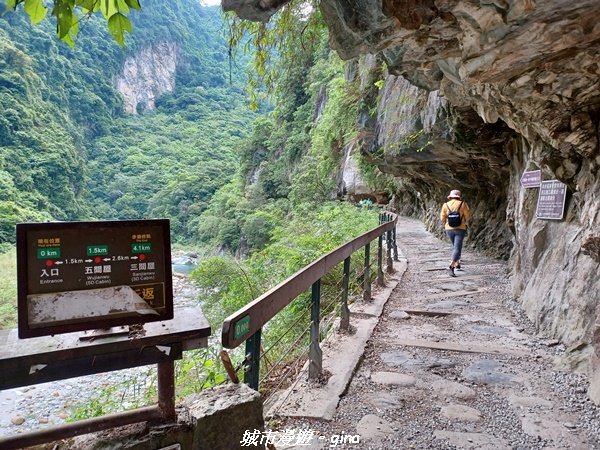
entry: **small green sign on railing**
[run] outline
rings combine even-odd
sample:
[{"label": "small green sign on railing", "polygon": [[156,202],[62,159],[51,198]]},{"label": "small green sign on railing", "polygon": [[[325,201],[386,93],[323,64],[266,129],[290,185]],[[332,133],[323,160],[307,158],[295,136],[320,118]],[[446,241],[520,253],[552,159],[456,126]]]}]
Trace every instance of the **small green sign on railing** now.
[{"label": "small green sign on railing", "polygon": [[247,315],[235,323],[234,328],[234,339],[238,339],[245,335],[249,330],[250,328],[250,317],[251,316]]}]

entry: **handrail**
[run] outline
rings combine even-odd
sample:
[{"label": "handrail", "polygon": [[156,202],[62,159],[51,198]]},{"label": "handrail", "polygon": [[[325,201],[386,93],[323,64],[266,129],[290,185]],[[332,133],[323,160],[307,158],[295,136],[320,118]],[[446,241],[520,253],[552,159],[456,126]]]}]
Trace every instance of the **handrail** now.
[{"label": "handrail", "polygon": [[[176,422],[175,395],[175,360],[181,359],[183,351],[206,347],[212,330],[199,307],[180,309],[175,317],[168,321],[145,323],[145,334],[134,338],[119,334],[96,335],[94,339],[81,339],[83,333],[71,333],[63,335],[42,337],[17,341],[16,330],[0,332],[0,371],[3,375],[0,380],[0,390],[52,381],[152,364],[157,364],[158,404],[29,432],[0,437],[0,448],[4,450],[19,449],[84,434],[106,430],[119,426],[152,420],[167,423]],[[42,367],[38,370],[31,370],[32,367]]]},{"label": "handrail", "polygon": [[[394,230],[397,222],[397,215],[393,213],[386,213],[390,215],[390,220],[344,244],[313,262],[226,318],[223,323],[222,334],[222,346],[231,349],[235,348],[245,341],[264,326],[272,318],[295,299],[299,295],[316,282],[331,269],[344,260],[357,250],[363,247],[386,232]],[[244,319],[243,327],[236,336],[236,324]]]}]

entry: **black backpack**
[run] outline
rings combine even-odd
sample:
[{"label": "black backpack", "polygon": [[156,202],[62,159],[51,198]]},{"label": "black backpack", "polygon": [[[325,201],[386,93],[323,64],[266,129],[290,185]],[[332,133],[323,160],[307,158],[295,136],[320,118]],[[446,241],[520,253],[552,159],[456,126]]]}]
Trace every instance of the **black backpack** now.
[{"label": "black backpack", "polygon": [[454,211],[450,210],[449,204],[446,204],[448,211],[447,222],[450,227],[458,227],[460,226],[462,222],[462,218],[460,214],[460,210],[462,206],[463,202],[461,201],[458,208]]}]

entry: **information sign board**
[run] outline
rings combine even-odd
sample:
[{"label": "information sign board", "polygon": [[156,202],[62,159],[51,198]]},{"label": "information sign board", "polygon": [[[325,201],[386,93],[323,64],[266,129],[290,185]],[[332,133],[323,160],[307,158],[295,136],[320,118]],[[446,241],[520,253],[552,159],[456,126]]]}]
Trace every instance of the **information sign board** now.
[{"label": "information sign board", "polygon": [[542,219],[549,219],[558,220],[563,219],[567,188],[565,184],[557,180],[549,180],[541,182],[536,212],[536,217]]},{"label": "information sign board", "polygon": [[173,303],[169,221],[165,219],[128,221],[28,223],[17,225],[18,313],[19,337],[23,338],[172,319],[173,315]]},{"label": "information sign board", "polygon": [[524,172],[520,180],[521,186],[526,189],[531,188],[540,187],[541,181],[541,170],[537,170],[533,171],[528,171]]}]

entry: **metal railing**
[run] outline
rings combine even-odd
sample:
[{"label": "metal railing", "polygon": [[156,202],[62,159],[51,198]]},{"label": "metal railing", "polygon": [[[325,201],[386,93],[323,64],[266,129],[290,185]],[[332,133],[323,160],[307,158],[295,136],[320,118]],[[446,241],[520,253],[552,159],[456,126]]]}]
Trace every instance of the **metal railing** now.
[{"label": "metal railing", "polygon": [[[389,273],[393,272],[393,261],[398,261],[398,252],[396,242],[396,231],[397,215],[390,212],[380,213],[379,225],[373,229],[339,247],[313,262],[225,319],[222,330],[222,346],[229,349],[236,348],[245,342],[244,375],[244,382],[255,390],[259,390],[261,361],[292,327],[301,322],[303,317],[299,314],[293,324],[264,351],[261,344],[263,329],[269,321],[300,296],[310,287],[310,303],[304,307],[310,310],[310,325],[300,330],[300,335],[291,345],[292,350],[298,347],[308,332],[310,337],[308,346],[299,348],[308,350],[308,378],[314,380],[322,377],[322,351],[320,347],[321,317],[330,315],[339,305],[340,329],[346,331],[350,330],[350,311],[348,305],[350,293],[351,267],[351,256],[360,249],[364,249],[364,266],[359,276],[362,288],[362,299],[366,302],[371,301],[372,270],[371,255],[371,242],[377,240],[377,269],[375,280],[378,286],[384,286],[384,241],[386,252],[387,266],[385,270]],[[335,297],[337,301],[331,303],[324,311],[321,306],[322,279],[340,263],[343,263],[343,274],[339,286],[334,286],[341,290]],[[280,361],[267,370],[262,380],[266,379]],[[281,360],[286,357],[287,353],[282,356]]]},{"label": "metal railing", "polygon": [[[0,345],[0,390],[31,385],[81,376],[153,364],[157,364],[157,378],[158,404],[65,424],[30,432],[0,437],[0,449],[5,450],[19,449],[140,422],[172,423],[176,421],[175,398],[175,360],[181,359],[184,351],[207,346],[211,329],[200,308],[187,308],[178,311],[175,318],[168,321],[147,323],[144,334],[133,339],[119,333],[103,336],[99,334],[93,339],[81,339],[82,333],[73,333],[18,341],[16,356],[7,344]],[[10,335],[3,340],[9,341]]]}]

